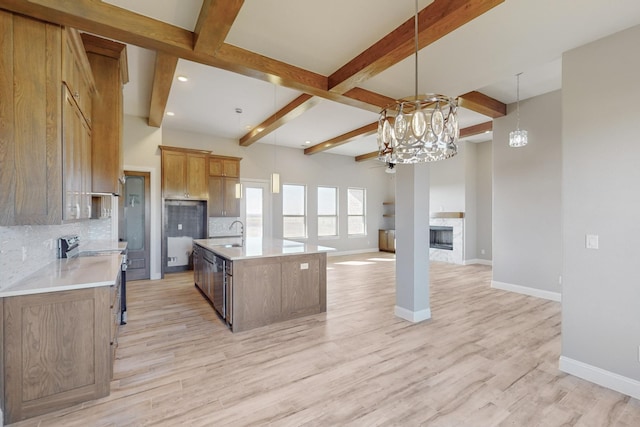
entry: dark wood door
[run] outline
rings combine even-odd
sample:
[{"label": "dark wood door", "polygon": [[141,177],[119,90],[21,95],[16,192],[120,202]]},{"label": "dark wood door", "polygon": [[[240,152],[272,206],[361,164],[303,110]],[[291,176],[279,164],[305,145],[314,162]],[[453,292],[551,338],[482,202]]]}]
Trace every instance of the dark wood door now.
[{"label": "dark wood door", "polygon": [[139,172],[125,171],[125,186],[123,198],[124,208],[124,220],[122,224],[121,239],[127,240],[129,266],[127,270],[127,280],[150,279],[150,174],[146,172]]}]

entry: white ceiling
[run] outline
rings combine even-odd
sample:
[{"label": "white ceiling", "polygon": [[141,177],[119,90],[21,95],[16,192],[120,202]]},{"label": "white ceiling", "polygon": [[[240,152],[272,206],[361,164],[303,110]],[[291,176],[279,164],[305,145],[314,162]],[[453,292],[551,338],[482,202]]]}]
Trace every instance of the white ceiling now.
[{"label": "white ceiling", "polygon": [[[520,98],[524,99],[559,89],[561,85],[561,57],[563,52],[640,23],[640,0],[508,0],[419,52],[419,91],[441,93],[453,96],[476,90],[507,104],[516,101],[515,74],[522,72],[520,80]],[[333,72],[413,15],[414,0],[245,0],[225,42],[326,76]],[[189,76],[187,83],[174,82],[166,107],[176,115],[164,118],[163,127],[237,139],[302,93],[262,81],[180,59],[175,74]],[[319,143],[377,120],[377,114],[322,99],[319,104],[258,142],[300,148]],[[155,53],[135,46],[128,46],[130,81],[125,87],[125,114],[148,117]],[[107,0],[112,4],[193,31],[203,0]],[[414,93],[414,60],[411,56],[359,86],[397,99]],[[375,137],[371,136],[333,149],[329,153],[353,156],[377,150]],[[488,117],[460,108],[460,124],[464,127],[490,120]],[[492,135],[478,135],[470,140],[481,142],[490,139]],[[420,9],[430,4],[431,0],[419,0]],[[235,112],[236,107],[243,109],[241,115]]]}]

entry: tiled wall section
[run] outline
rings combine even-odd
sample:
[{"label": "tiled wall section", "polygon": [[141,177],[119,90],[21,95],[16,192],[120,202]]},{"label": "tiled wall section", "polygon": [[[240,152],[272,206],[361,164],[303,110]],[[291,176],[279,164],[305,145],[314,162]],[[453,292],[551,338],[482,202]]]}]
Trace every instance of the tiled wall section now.
[{"label": "tiled wall section", "polygon": [[240,230],[239,225],[234,225],[230,230],[231,224],[235,221],[240,219],[236,217],[209,217],[209,237],[234,236],[240,234]]},{"label": "tiled wall section", "polygon": [[0,289],[5,289],[11,286],[21,279],[36,271],[57,258],[57,238],[64,235],[75,234],[79,235],[82,240],[90,240],[109,239],[111,234],[111,221],[102,219],[86,221],[70,224],[51,226],[28,226],[0,227]]}]

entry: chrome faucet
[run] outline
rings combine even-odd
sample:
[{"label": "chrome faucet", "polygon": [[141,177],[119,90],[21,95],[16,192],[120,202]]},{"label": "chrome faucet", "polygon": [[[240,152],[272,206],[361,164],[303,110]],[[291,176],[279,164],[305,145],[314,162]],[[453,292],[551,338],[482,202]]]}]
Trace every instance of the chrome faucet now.
[{"label": "chrome faucet", "polygon": [[244,224],[239,220],[234,220],[230,225],[229,230],[231,230],[236,223],[239,223],[240,225],[241,241],[241,245],[243,248],[244,244]]}]

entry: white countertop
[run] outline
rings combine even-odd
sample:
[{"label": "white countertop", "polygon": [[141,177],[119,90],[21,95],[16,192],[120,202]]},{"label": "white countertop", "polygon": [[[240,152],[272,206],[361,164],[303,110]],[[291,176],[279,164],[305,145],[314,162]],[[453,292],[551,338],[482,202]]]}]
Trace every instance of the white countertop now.
[{"label": "white countertop", "polygon": [[236,238],[224,239],[217,238],[215,239],[206,239],[194,240],[195,243],[229,260],[238,260],[252,258],[270,257],[307,254],[326,252],[335,250],[334,248],[287,240],[275,239],[247,238],[243,247],[229,247],[228,245],[235,243],[239,243],[240,239]]},{"label": "white countertop", "polygon": [[122,255],[118,254],[100,256],[80,257],[68,259],[58,259],[6,289],[0,289],[0,297],[7,297],[86,288],[114,285],[120,269]]}]

